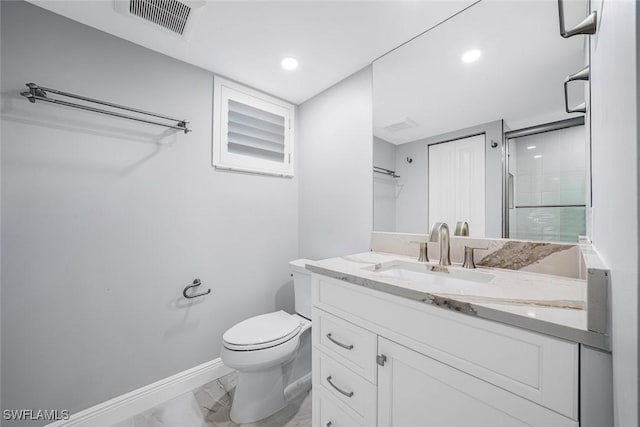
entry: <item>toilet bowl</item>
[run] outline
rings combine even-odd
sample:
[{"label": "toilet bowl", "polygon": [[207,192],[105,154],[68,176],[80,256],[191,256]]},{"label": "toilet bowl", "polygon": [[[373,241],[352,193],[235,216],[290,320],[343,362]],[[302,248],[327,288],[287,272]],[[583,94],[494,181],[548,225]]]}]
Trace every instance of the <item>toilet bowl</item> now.
[{"label": "toilet bowl", "polygon": [[310,273],[304,269],[304,265],[313,262],[308,260],[298,260],[290,262],[294,280],[295,306],[296,315],[280,311],[264,314],[247,319],[236,324],[224,333],[221,358],[225,365],[238,371],[238,380],[233,398],[230,416],[234,423],[251,423],[267,417],[285,407],[289,399],[307,390],[311,384],[310,322],[311,310],[311,282]]}]

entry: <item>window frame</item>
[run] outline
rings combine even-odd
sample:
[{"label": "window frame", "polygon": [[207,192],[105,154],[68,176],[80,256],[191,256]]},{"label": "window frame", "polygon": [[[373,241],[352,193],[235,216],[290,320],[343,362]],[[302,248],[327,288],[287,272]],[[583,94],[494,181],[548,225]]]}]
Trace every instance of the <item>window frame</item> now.
[{"label": "window frame", "polygon": [[[219,76],[215,75],[213,90],[213,125],[212,164],[216,169],[220,169],[287,177],[294,177],[294,163],[295,105]],[[284,153],[283,162],[233,153],[228,151],[228,116],[230,99],[243,104],[280,116],[284,118]]]}]

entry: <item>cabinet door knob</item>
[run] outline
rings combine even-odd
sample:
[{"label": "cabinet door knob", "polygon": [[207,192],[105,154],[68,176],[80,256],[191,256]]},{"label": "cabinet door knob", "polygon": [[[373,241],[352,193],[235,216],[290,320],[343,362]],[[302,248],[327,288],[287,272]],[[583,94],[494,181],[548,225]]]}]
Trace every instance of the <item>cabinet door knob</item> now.
[{"label": "cabinet door knob", "polygon": [[376,361],[378,365],[383,366],[387,360],[387,356],[383,354],[376,356]]}]

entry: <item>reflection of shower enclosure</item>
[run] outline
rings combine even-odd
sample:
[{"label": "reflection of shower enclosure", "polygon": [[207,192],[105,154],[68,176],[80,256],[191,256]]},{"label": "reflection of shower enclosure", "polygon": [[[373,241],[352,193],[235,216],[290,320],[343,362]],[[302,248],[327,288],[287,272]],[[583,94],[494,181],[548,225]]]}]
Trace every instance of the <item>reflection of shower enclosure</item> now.
[{"label": "reflection of shower enclosure", "polygon": [[587,161],[588,149],[584,126],[576,124],[579,120],[573,120],[570,127],[563,127],[539,133],[507,133],[508,155],[508,164],[506,186],[507,193],[508,223],[507,237],[517,239],[551,241],[578,242],[578,236],[586,234],[587,180]]}]

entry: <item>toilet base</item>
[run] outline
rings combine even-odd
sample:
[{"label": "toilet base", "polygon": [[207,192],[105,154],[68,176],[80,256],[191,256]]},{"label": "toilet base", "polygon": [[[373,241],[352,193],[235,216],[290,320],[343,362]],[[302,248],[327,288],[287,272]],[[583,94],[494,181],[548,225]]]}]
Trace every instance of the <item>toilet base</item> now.
[{"label": "toilet base", "polygon": [[239,372],[238,377],[237,384],[231,408],[230,417],[234,423],[239,424],[255,422],[271,415],[285,407],[287,403],[285,399],[284,392],[282,365],[278,365],[269,369],[256,372]]}]

